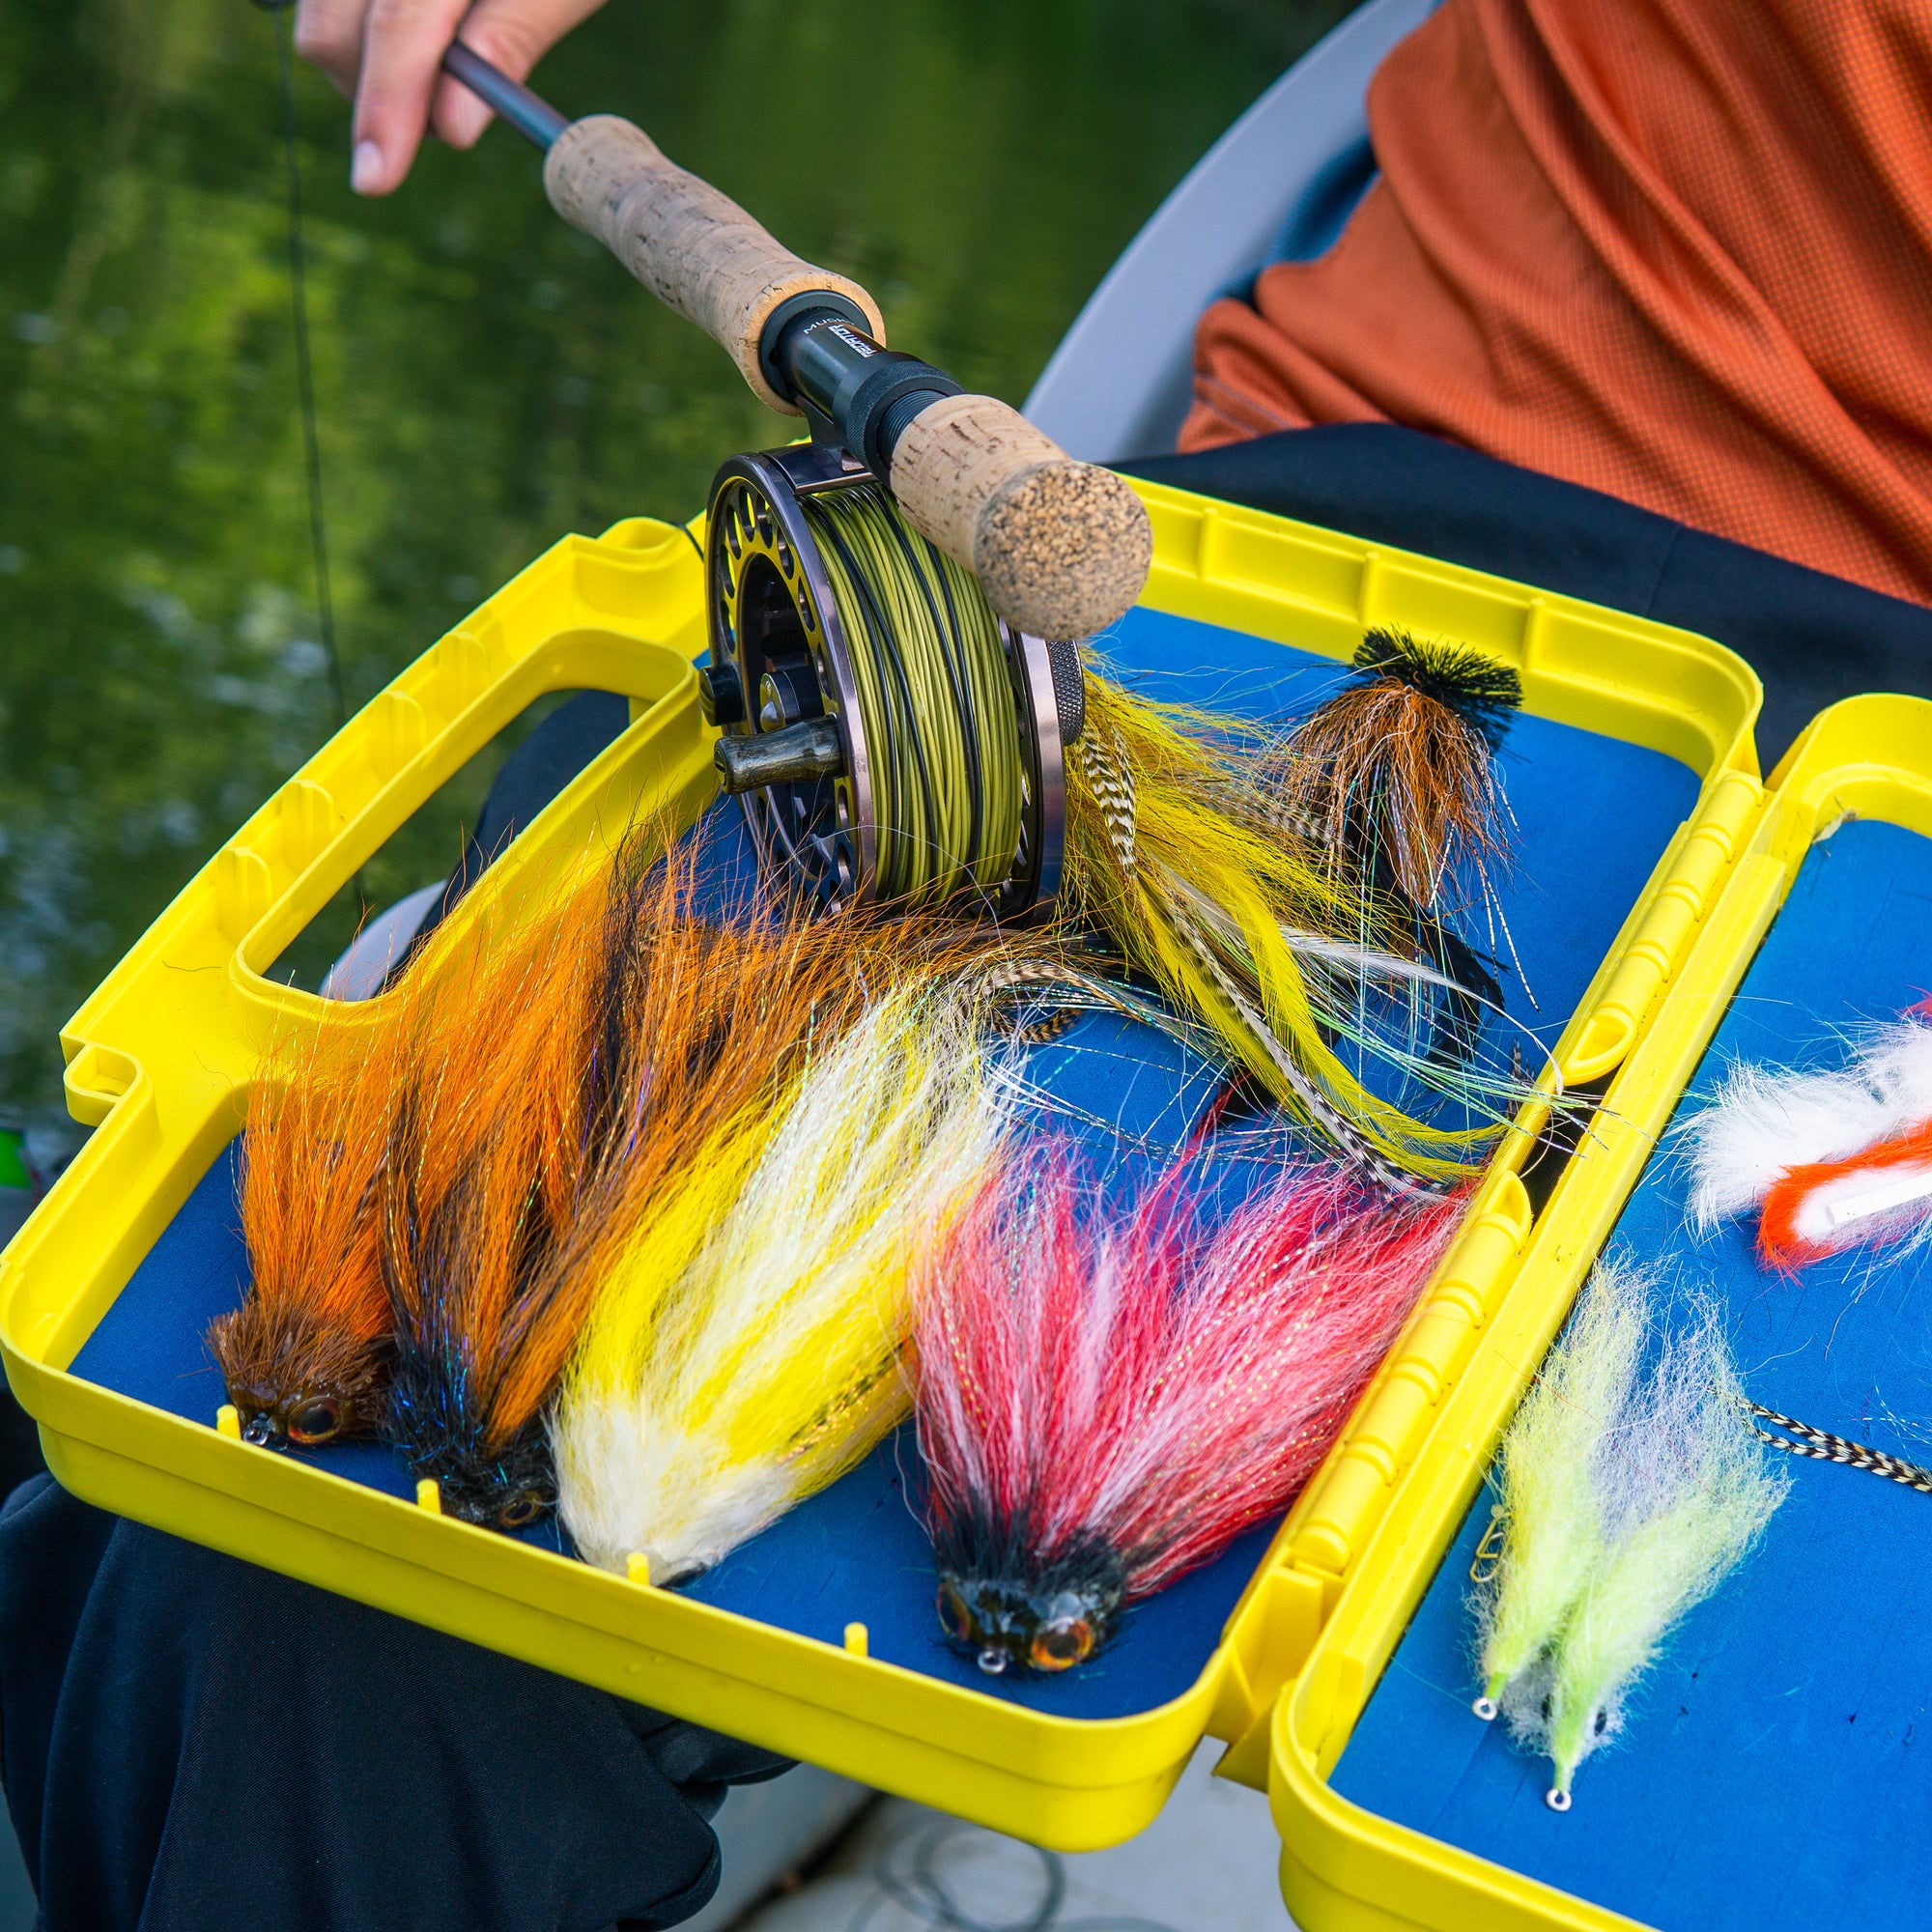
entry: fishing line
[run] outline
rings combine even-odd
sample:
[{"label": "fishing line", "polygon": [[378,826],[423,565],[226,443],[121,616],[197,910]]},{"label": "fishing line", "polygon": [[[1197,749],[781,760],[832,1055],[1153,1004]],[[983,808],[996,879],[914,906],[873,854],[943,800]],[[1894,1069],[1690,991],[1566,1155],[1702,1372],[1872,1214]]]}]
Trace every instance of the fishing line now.
[{"label": "fishing line", "polygon": [[942,1819],[932,1825],[900,1833],[888,1841],[870,1874],[880,1890],[861,1905],[848,1924],[848,1932],[867,1932],[887,1903],[937,1932],[1174,1932],[1167,1923],[1129,1914],[1106,1913],[1070,1919],[1061,1918],[1067,1885],[1065,1858],[1044,1848],[1010,1841],[1039,1861],[1043,1886],[1038,1903],[1021,1918],[996,1919],[980,1918],[968,1910],[939,1867],[939,1854],[948,1843],[976,1829],[957,1819]]},{"label": "fishing line", "polygon": [[800,506],[820,549],[847,632],[865,728],[873,751],[880,895],[917,899],[996,888],[1012,870],[1019,840],[1023,778],[1018,733],[980,726],[1011,712],[1012,698],[1003,644],[990,607],[965,581],[960,567],[908,528],[874,487],[862,486],[804,498]]},{"label": "fishing line", "polygon": [[306,286],[302,202],[294,89],[291,10],[295,0],[254,0],[273,16],[281,131],[289,222],[289,252],[294,337],[319,625],[326,656],[337,728],[347,723],[346,688],[338,650],[333,616],[316,406],[314,396]]}]

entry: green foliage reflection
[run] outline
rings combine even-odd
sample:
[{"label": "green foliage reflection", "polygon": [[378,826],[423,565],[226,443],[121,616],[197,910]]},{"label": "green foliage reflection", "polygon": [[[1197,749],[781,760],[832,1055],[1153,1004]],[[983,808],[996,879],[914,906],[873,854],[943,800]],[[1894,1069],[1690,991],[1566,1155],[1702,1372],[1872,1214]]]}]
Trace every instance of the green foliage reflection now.
[{"label": "green foliage reflection", "polygon": [[[270,20],[237,0],[0,0],[0,1112],[59,1115],[58,1026],[220,839],[327,735],[331,709],[313,609],[293,367]],[[1085,296],[1151,208],[1221,128],[1347,6],[1344,0],[616,0],[543,65],[536,83],[568,111],[624,110],[808,255],[856,274],[881,297],[895,344],[928,355],[971,384],[1018,400]],[[298,88],[322,441],[341,645],[354,706],[557,535],[636,514],[691,515],[722,456],[781,434],[711,345],[655,305],[543,203],[533,153],[498,128],[470,156],[430,151],[397,198],[371,206],[347,193],[347,111],[306,70]],[[377,903],[446,871],[489,777],[486,765],[417,819],[362,880]],[[325,957],[355,923],[349,899],[304,949]]]}]

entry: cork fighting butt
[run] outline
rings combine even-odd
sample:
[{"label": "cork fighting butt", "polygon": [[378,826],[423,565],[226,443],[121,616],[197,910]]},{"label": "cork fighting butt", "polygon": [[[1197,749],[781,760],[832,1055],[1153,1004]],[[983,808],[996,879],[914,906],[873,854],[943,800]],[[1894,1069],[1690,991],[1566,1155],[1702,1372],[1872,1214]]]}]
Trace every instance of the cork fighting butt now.
[{"label": "cork fighting butt", "polygon": [[545,188],[555,210],[572,224],[604,242],[640,284],[724,347],[754,392],[772,408],[797,415],[798,406],[772,387],[758,351],[768,319],[788,298],[805,293],[838,293],[855,305],[880,341],[885,333],[877,306],[860,285],[794,256],[725,194],[669,160],[641,129],[617,115],[593,115],[567,125],[547,149],[544,170]]},{"label": "cork fighting butt", "polygon": [[941,549],[976,572],[994,610],[1016,628],[1049,639],[1087,637],[1117,620],[1135,602],[1146,581],[1151,558],[1151,529],[1145,508],[1126,483],[1113,472],[1074,460],[1006,404],[985,396],[962,394],[939,400],[916,416],[897,439],[891,460],[890,486],[910,523]]}]

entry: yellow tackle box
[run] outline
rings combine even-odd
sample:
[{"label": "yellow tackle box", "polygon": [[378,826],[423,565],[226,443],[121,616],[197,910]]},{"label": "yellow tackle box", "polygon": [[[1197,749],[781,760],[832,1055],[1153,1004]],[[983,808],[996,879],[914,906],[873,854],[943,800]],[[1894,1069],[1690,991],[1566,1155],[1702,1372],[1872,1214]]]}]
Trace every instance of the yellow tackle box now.
[{"label": "yellow tackle box", "polygon": [[[1612,1134],[1559,1188],[1565,1235],[1549,1238],[1521,1178],[1537,1119],[1501,1150],[1437,1278],[1337,1448],[1288,1518],[1147,1605],[1117,1647],[1084,1669],[1037,1686],[980,1678],[938,1644],[920,1530],[886,1452],[683,1591],[655,1590],[415,1507],[385,1450],[334,1461],[273,1454],[216,1433],[219,1383],[200,1348],[201,1325],[242,1292],[232,1149],[270,1037],[314,1020],[319,1003],[264,973],[404,819],[541,693],[590,687],[628,695],[634,722],[514,842],[452,917],[514,921],[535,882],[611,845],[641,808],[695,818],[714,794],[692,662],[704,646],[700,561],[683,529],[639,519],[554,546],[407,669],[225,843],[64,1031],[71,1111],[97,1131],[0,1261],[0,1351],[58,1479],[86,1500],[616,1692],[1047,1845],[1079,1850],[1122,1840],[1149,1822],[1204,1733],[1229,1741],[1231,1774],[1275,1785],[1285,1823],[1303,1839],[1301,1766],[1326,1820],[1317,1765],[1394,1636],[1423,1536],[1448,1526],[1532,1340],[1552,1327],[1563,1298],[1548,1239],[1574,1264],[1634,1157]],[[1307,702],[1376,624],[1469,641],[1520,668],[1527,699],[1503,753],[1520,854],[1505,893],[1514,948],[1511,1009],[1577,1087],[1608,1074],[1646,1041],[1690,958],[1707,961],[1710,906],[1757,819],[1756,679],[1732,653],[1686,633],[1306,526],[1142,483],[1156,536],[1144,603],[1098,643],[1101,654],[1159,695],[1267,708]],[[868,1625],[869,1656],[842,1647],[847,1622]],[[1442,1449],[1451,1416],[1466,1454]]]}]

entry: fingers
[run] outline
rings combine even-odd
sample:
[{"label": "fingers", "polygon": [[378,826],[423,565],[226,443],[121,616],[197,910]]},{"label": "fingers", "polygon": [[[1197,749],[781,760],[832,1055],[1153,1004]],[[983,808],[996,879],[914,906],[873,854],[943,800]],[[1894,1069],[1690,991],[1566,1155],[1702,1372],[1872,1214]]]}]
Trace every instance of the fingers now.
[{"label": "fingers", "polygon": [[294,43],[298,54],[325,72],[345,97],[353,97],[361,57],[364,19],[370,0],[299,0],[294,26]]},{"label": "fingers", "polygon": [[[461,37],[466,43],[515,79],[525,79],[541,56],[569,31],[598,10],[604,0],[480,0],[461,22]],[[438,135],[452,147],[469,148],[479,138],[493,117],[490,110],[466,88],[444,75],[435,93],[433,126]]]},{"label": "fingers", "polygon": [[391,192],[406,178],[427,127],[442,53],[465,16],[465,0],[368,0],[355,91],[351,183],[356,193],[378,195]]},{"label": "fingers", "polygon": [[513,77],[521,80],[554,42],[599,8],[603,0],[484,0],[471,11],[464,0],[299,0],[295,32],[297,49],[355,100],[352,185],[358,194],[386,195],[404,181],[429,127],[453,147],[471,147],[493,117],[479,99],[440,72],[441,55],[460,28],[465,42]]}]

